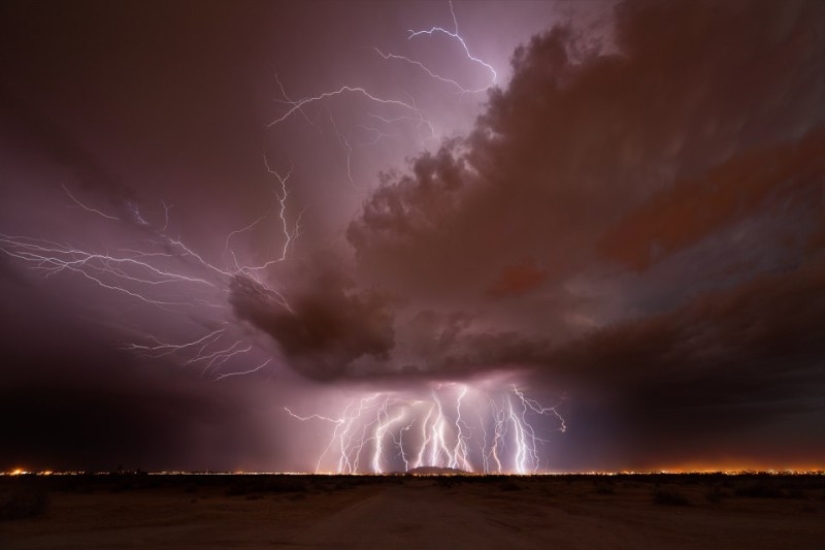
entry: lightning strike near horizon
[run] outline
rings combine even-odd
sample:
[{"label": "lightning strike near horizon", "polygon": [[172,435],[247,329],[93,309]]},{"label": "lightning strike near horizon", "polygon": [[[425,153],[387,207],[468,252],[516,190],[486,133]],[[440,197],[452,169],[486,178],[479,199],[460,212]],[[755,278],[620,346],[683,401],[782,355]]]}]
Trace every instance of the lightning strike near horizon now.
[{"label": "lightning strike near horizon", "polygon": [[318,420],[334,425],[331,435],[317,462],[316,472],[332,472],[340,474],[367,473],[385,473],[431,468],[440,468],[479,473],[504,473],[527,474],[537,472],[544,464],[541,447],[549,442],[538,434],[534,422],[538,416],[553,416],[560,423],[554,431],[564,432],[564,420],[558,410],[560,403],[550,407],[540,405],[536,400],[525,397],[524,392],[514,386],[508,391],[484,389],[471,383],[436,384],[426,399],[413,391],[374,392],[368,396],[350,399],[339,416],[319,414],[300,415],[285,407],[285,411],[294,419],[303,422]]}]

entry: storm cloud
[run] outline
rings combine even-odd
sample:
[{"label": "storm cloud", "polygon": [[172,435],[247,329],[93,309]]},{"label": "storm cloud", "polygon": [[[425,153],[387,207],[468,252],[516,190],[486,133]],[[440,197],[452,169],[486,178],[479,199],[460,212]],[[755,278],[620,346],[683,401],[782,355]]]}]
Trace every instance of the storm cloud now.
[{"label": "storm cloud", "polygon": [[240,275],[233,278],[229,300],[239,318],[250,322],[279,342],[291,366],[307,377],[324,380],[339,378],[350,371],[354,361],[367,355],[386,361],[394,344],[393,317],[390,299],[374,291],[356,291],[353,283],[329,265],[311,276],[309,290],[291,298],[288,307],[254,280]]},{"label": "storm cloud", "polygon": [[[374,55],[376,45],[390,45],[463,82],[488,84],[491,72],[449,41],[397,39],[392,29],[431,28],[431,4],[417,4],[408,12],[390,3],[237,5],[209,4],[202,19],[193,18],[184,4],[154,14],[131,5],[89,4],[88,43],[34,9],[10,4],[0,60],[10,77],[1,94],[5,141],[0,236],[3,328],[10,371],[40,374],[2,378],[3,416],[19,411],[31,420],[13,430],[16,456],[36,458],[70,445],[58,432],[83,441],[87,452],[65,455],[73,466],[100,456],[154,458],[140,449],[151,440],[176,449],[167,459],[199,465],[185,449],[206,447],[242,424],[258,443],[262,397],[251,389],[261,379],[272,380],[275,440],[279,445],[316,434],[282,410],[286,394],[311,408],[361,392],[409,394],[465,382],[509,392],[509,384],[561,404],[569,429],[556,443],[558,469],[655,467],[706,459],[741,459],[757,465],[806,464],[825,450],[815,439],[825,416],[825,300],[825,6],[814,0],[737,2],[628,0],[612,4],[471,5],[501,16],[467,34],[474,53],[496,65],[500,78],[480,101],[402,59]],[[553,18],[539,33],[521,30],[529,10],[547,9]],[[91,215],[65,195],[62,184],[119,219]],[[519,13],[519,31],[504,53],[495,48]],[[274,458],[302,468],[300,452],[274,451]],[[360,87],[390,101],[376,101],[361,93],[331,93],[343,86]],[[143,34],[165,36],[164,42],[138,51]],[[114,418],[132,436],[122,440],[103,417]],[[39,261],[45,252],[81,262]],[[294,99],[329,94],[295,109]],[[472,10],[455,1],[456,22]],[[102,434],[99,442],[83,434],[83,424]],[[291,107],[295,116],[266,126]],[[238,443],[253,456],[262,445]],[[21,394],[50,404],[35,408]],[[61,410],[68,420],[48,427]],[[508,71],[494,61],[509,56]],[[132,286],[114,293],[111,282]],[[75,323],[89,332],[66,332]],[[152,375],[141,371],[157,359]],[[578,9],[587,16],[561,17]]]}]

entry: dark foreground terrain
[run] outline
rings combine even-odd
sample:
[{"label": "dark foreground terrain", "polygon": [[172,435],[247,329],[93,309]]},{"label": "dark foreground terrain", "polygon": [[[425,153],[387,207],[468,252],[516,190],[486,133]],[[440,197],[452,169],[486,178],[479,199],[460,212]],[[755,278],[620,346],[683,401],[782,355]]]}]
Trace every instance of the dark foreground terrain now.
[{"label": "dark foreground terrain", "polygon": [[39,549],[163,548],[167,549],[282,548],[552,548],[624,548],[825,549],[825,476],[723,475],[719,474],[513,477],[445,476],[441,477],[247,476],[165,476],[120,474],[88,476],[20,476],[0,478],[0,549]]}]

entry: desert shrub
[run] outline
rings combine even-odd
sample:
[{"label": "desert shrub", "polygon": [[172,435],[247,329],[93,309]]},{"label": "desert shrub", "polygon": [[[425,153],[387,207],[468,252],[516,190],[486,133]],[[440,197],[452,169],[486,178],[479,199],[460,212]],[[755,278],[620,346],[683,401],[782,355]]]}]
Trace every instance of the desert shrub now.
[{"label": "desert shrub", "polygon": [[768,498],[780,498],[785,496],[781,488],[763,481],[758,481],[756,482],[736,489],[735,493],[737,497]]},{"label": "desert shrub", "polygon": [[19,519],[38,516],[44,514],[48,508],[49,500],[48,493],[43,487],[32,484],[27,486],[22,484],[10,487],[4,490],[0,495],[0,521]]},{"label": "desert shrub", "polygon": [[225,492],[225,496],[235,496],[246,495],[248,491],[246,487],[242,485],[238,484],[233,484],[228,487]]},{"label": "desert shrub", "polygon": [[594,489],[595,493],[605,495],[611,495],[615,494],[615,489],[614,485],[611,481],[599,480],[594,483]]},{"label": "desert shrub", "polygon": [[499,485],[499,489],[503,491],[520,491],[522,488],[518,483],[510,479],[506,479],[508,480],[501,481]]},{"label": "desert shrub", "polygon": [[436,484],[440,487],[446,488],[450,488],[454,486],[455,480],[450,476],[439,476],[435,478]]},{"label": "desert shrub", "polygon": [[352,485],[346,483],[341,481],[335,481],[331,486],[331,490],[334,491],[338,491],[342,490],[351,489]]},{"label": "desert shrub", "polygon": [[681,493],[674,489],[660,488],[654,491],[654,502],[661,505],[680,506],[685,506],[690,504],[690,501]]},{"label": "desert shrub", "polygon": [[797,499],[802,499],[804,500],[808,498],[808,493],[804,488],[798,487],[788,487],[783,489],[785,493],[788,498]]},{"label": "desert shrub", "polygon": [[715,486],[708,489],[708,490],[705,494],[705,498],[708,502],[715,503],[721,502],[721,500],[730,496],[730,493],[719,486]]},{"label": "desert shrub", "polygon": [[279,480],[279,482],[271,485],[269,489],[272,492],[280,492],[285,493],[289,492],[296,493],[308,492],[309,487],[306,481],[301,479],[297,479],[295,480]]}]

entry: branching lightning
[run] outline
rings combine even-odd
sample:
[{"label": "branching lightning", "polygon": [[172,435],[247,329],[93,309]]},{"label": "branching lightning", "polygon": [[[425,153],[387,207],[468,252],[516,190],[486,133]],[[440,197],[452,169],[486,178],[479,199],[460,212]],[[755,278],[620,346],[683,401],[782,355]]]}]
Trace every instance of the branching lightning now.
[{"label": "branching lightning", "polygon": [[[429,135],[424,140],[435,139],[436,133],[433,123],[427,119],[423,110],[416,105],[416,101],[406,90],[402,90],[406,100],[378,95],[361,86],[353,85],[344,85],[339,88],[294,100],[287,93],[284,85],[276,73],[275,78],[281,96],[274,101],[287,107],[265,125],[270,129],[284,123],[294,115],[299,114],[312,126],[318,128],[317,119],[321,112],[320,108],[312,119],[306,109],[314,104],[326,105],[328,101],[347,95],[359,96],[380,107],[400,110],[402,114],[398,116],[388,117],[367,113],[365,114],[388,125],[400,122],[411,124],[418,129],[425,127]],[[432,79],[450,86],[456,94],[463,95],[485,92],[498,83],[498,73],[491,64],[472,54],[466,40],[459,32],[458,20],[451,2],[448,4],[453,24],[453,31],[438,26],[423,30],[408,30],[408,39],[412,40],[420,37],[442,34],[459,44],[466,60],[481,67],[490,74],[489,84],[479,88],[469,88],[460,84],[458,80],[438,73],[422,62],[403,55],[388,53],[377,47],[373,49],[382,59],[389,62],[398,61],[411,65],[424,72]],[[330,114],[332,129],[345,153],[347,181],[356,189],[363,190],[364,186],[356,185],[353,173],[353,160],[354,144],[349,131],[340,130],[334,119]],[[363,129],[373,133],[375,137],[370,143],[374,145],[383,138],[395,135],[370,126],[358,125]]]},{"label": "branching lightning", "polygon": [[451,0],[448,4],[453,21],[453,31],[449,31],[441,27],[433,27],[427,30],[409,30],[408,39],[413,39],[423,35],[443,34],[457,41],[461,46],[467,59],[485,68],[491,74],[491,84],[484,88],[476,90],[469,90],[465,89],[452,79],[439,76],[435,74],[422,64],[419,63],[402,56],[391,56],[416,65],[424,69],[431,77],[448,83],[457,87],[461,93],[471,93],[485,91],[498,83],[498,75],[493,66],[479,58],[472,55],[468,46],[465,40],[459,33],[458,21]]},{"label": "branching lightning", "polygon": [[88,206],[79,200],[73,195],[65,184],[63,184],[62,187],[69,198],[79,207],[87,211],[98,215],[106,219],[115,221],[119,221],[119,218],[105,213],[97,209]]},{"label": "branching lightning", "polygon": [[372,94],[362,87],[342,86],[334,91],[322,93],[316,96],[309,97],[293,102],[288,100],[284,101],[291,106],[281,116],[277,117],[267,124],[266,127],[270,128],[286,120],[296,112],[301,111],[302,108],[314,102],[318,102],[349,93],[361,95],[373,102],[384,105],[400,107],[411,112],[420,113],[420,111],[412,104],[396,99],[388,99],[379,97]]},{"label": "branching lightning", "polygon": [[566,428],[558,409],[564,399],[552,406],[542,406],[514,385],[507,391],[488,391],[467,383],[436,384],[425,400],[413,392],[383,392],[352,399],[345,405],[339,416],[316,414],[300,415],[285,407],[285,411],[296,420],[303,422],[321,421],[333,425],[332,433],[316,464],[316,471],[344,474],[407,471],[425,467],[447,468],[480,473],[534,473],[542,467],[541,447],[548,441],[538,436],[534,421],[539,417],[548,416],[558,420],[556,431],[564,432]]},{"label": "branching lightning", "polygon": [[[140,227],[145,238],[128,247],[97,251],[89,245],[82,246],[40,238],[0,233],[0,252],[22,264],[45,278],[61,275],[74,275],[100,288],[120,295],[131,301],[190,318],[194,314],[209,324],[218,323],[224,325],[183,343],[164,341],[150,333],[143,334],[143,342],[132,342],[123,348],[151,358],[173,357],[184,365],[200,365],[202,374],[214,373],[232,360],[249,354],[255,348],[227,321],[218,319],[231,317],[227,296],[230,280],[237,276],[251,277],[274,304],[291,310],[284,293],[267,285],[259,274],[269,266],[285,260],[295,240],[300,234],[300,213],[292,224],[287,220],[288,179],[292,171],[283,177],[266,163],[267,172],[276,178],[278,184],[273,192],[276,198],[282,245],[278,256],[261,264],[241,263],[231,245],[231,240],[240,234],[252,230],[269,216],[264,215],[238,230],[230,232],[224,240],[224,253],[231,252],[233,265],[224,267],[208,261],[178,237],[168,234],[171,207],[161,200],[164,211],[164,224],[155,228],[143,218],[135,205],[129,205],[133,215],[130,223],[84,203],[63,184],[63,189],[71,202],[85,211],[120,225],[126,234]],[[237,370],[216,375],[216,380],[259,371],[271,363],[271,358],[252,369]],[[209,317],[216,317],[215,321],[205,321]]]}]

